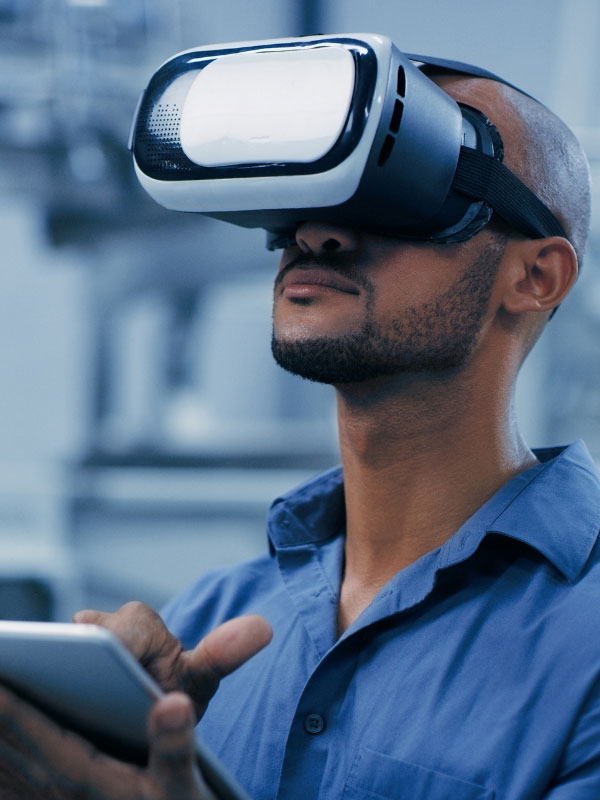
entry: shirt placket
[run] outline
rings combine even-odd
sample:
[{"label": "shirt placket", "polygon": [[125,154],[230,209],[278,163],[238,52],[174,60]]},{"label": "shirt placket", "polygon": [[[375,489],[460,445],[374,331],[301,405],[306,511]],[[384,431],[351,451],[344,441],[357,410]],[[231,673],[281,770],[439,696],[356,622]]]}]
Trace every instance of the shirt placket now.
[{"label": "shirt placket", "polygon": [[343,551],[343,538],[338,536],[337,545],[324,550],[323,546],[307,545],[282,548],[277,552],[282,577],[315,650],[314,667],[299,697],[287,738],[277,797],[302,800],[326,797],[331,788],[321,785],[328,761],[344,747],[344,733],[336,723],[340,709],[359,664],[361,652],[360,640],[366,629],[391,616],[407,610],[429,594],[435,582],[435,568],[439,560],[439,552],[431,553],[416,567],[399,576],[386,587],[340,639],[336,640],[336,624],[339,587],[332,587],[330,577],[339,573]]}]

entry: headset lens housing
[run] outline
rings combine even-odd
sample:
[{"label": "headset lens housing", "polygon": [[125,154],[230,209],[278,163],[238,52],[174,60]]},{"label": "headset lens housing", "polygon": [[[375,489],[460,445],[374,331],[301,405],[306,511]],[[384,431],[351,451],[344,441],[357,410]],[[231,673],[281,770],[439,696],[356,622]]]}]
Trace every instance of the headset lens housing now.
[{"label": "headset lens housing", "polygon": [[269,53],[238,53],[213,61],[197,74],[187,93],[181,115],[180,130],[181,146],[186,156],[196,164],[209,167],[239,164],[262,164],[275,162],[310,163],[318,160],[332,149],[343,130],[349,114],[355,80],[354,60],[348,50],[340,46],[316,48],[299,52],[293,49]]}]

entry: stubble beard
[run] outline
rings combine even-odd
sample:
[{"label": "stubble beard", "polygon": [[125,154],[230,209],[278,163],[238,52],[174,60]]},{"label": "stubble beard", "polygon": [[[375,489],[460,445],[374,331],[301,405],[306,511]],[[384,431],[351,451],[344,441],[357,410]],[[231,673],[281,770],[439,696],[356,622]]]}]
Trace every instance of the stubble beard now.
[{"label": "stubble beard", "polygon": [[363,272],[340,267],[335,258],[319,259],[312,257],[310,262],[347,275],[357,282],[366,295],[365,320],[359,331],[347,334],[291,341],[279,340],[273,331],[272,352],[277,363],[286,370],[314,382],[337,385],[362,382],[388,375],[426,372],[438,375],[457,371],[465,366],[477,344],[483,318],[488,307],[498,267],[504,251],[504,243],[494,241],[468,266],[460,277],[443,293],[433,300],[409,307],[385,331],[375,318],[375,287]]}]

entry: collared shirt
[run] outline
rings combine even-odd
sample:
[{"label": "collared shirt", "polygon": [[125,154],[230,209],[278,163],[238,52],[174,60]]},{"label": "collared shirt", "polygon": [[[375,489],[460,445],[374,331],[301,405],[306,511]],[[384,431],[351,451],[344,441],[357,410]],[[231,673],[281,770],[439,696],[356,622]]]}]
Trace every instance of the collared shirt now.
[{"label": "collared shirt", "polygon": [[535,452],[542,462],[508,482],[445,543],[395,575],[340,638],[336,638],[336,617],[343,559],[344,508],[342,471],[335,468],[274,502],[268,519],[270,554],[249,563],[208,574],[171,603],[163,612],[167,623],[188,649],[218,623],[243,613],[262,613],[272,625],[275,637],[265,649],[224,680],[198,727],[198,733],[255,800],[422,800],[598,800],[600,796],[600,552],[597,544],[600,525],[600,477],[583,443]]}]

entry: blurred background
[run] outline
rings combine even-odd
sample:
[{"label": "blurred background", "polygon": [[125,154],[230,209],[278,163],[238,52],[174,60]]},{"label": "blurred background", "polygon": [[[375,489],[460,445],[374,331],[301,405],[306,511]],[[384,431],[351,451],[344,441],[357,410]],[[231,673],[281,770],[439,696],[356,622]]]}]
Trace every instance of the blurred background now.
[{"label": "blurred background", "polygon": [[112,609],[133,598],[158,606],[207,568],[235,562],[262,552],[267,544],[263,520],[272,497],[337,461],[332,390],[292,378],[270,362],[270,294],[278,256],[264,250],[264,234],[161,209],[138,189],[127,149],[128,132],[138,97],[156,66],[175,52],[202,44],[312,33],[377,32],[388,34],[400,48],[481,64],[527,90],[563,117],[579,134],[595,173],[595,213],[584,275],[538,345],[520,380],[519,403],[526,433],[533,446],[584,438],[595,457],[600,459],[600,376],[598,347],[600,319],[600,2],[589,0],[319,0],[0,0],[0,420],[0,618],[66,619],[80,606]]}]

